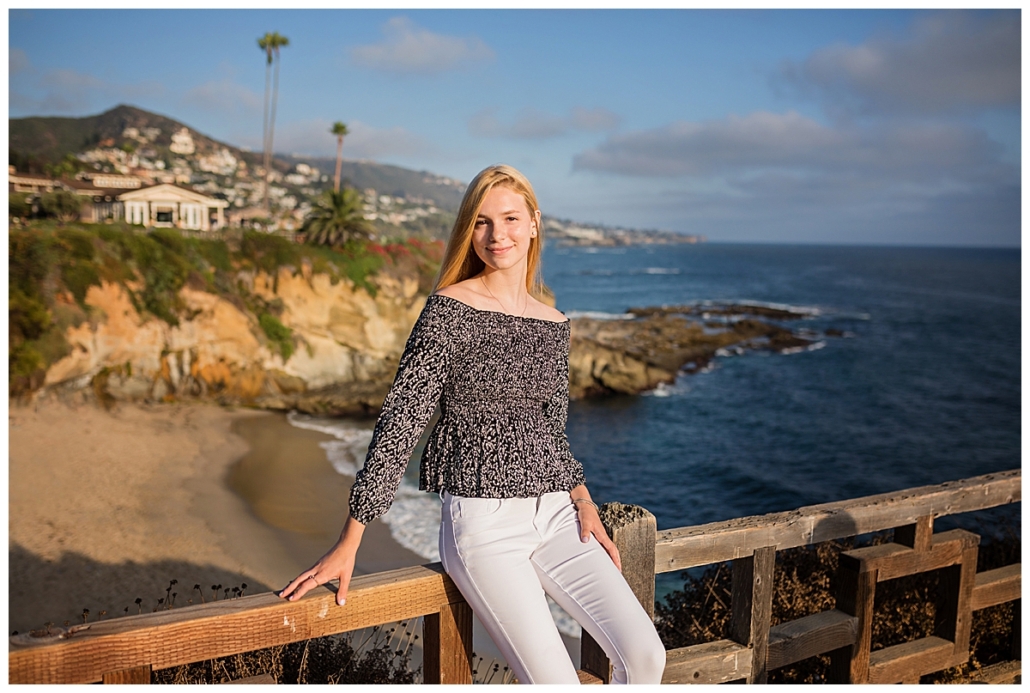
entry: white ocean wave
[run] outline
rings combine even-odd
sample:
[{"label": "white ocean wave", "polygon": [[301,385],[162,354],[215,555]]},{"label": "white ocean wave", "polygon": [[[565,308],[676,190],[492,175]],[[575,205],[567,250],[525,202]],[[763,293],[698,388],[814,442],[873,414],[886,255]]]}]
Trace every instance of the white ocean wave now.
[{"label": "white ocean wave", "polygon": [[679,268],[648,267],[643,269],[642,272],[646,274],[658,275],[662,275],[666,274],[673,275],[681,273]]},{"label": "white ocean wave", "polygon": [[565,313],[570,319],[575,318],[588,318],[602,320],[632,320],[635,316],[630,313],[622,313],[618,314],[599,311],[569,311]]},{"label": "white ocean wave", "polygon": [[824,348],[826,345],[826,341],[821,340],[808,345],[788,348],[780,350],[780,354],[788,355],[818,350]]}]

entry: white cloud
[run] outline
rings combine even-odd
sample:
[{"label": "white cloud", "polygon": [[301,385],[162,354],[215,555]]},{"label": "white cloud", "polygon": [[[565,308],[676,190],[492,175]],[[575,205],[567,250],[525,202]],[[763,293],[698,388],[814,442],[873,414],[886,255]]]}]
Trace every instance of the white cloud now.
[{"label": "white cloud", "polygon": [[[432,149],[429,144],[420,137],[400,127],[384,128],[375,128],[359,121],[349,121],[348,126],[350,133],[345,137],[343,155],[346,159],[374,159],[389,156],[411,156],[428,154]],[[275,128],[274,148],[276,152],[316,156],[335,156],[337,139],[330,132],[333,122],[327,119],[312,119],[282,123]],[[260,142],[246,142],[256,150],[261,148]]]},{"label": "white cloud", "polygon": [[251,90],[227,77],[220,80],[209,81],[188,90],[183,97],[183,103],[207,110],[236,115],[245,115],[249,116],[261,112],[263,105],[262,97]]},{"label": "white cloud", "polygon": [[9,74],[15,74],[27,71],[31,69],[31,64],[29,59],[24,50],[16,48],[9,48]]},{"label": "white cloud", "polygon": [[417,26],[408,17],[393,17],[383,26],[384,40],[380,43],[353,47],[350,52],[352,61],[359,66],[395,73],[424,75],[439,73],[477,63],[487,62],[494,58],[494,52],[478,37],[461,37],[438,34]]},{"label": "white cloud", "polygon": [[845,177],[851,175],[920,181],[991,176],[1003,178],[1013,170],[1000,163],[1001,148],[978,129],[952,124],[891,124],[868,127],[849,126],[829,127],[794,112],[783,113],[757,112],[743,117],[731,116],[723,120],[673,123],[663,127],[611,136],[605,142],[574,157],[574,168],[637,176],[752,176],[760,172],[786,171],[796,175]]},{"label": "white cloud", "polygon": [[164,92],[163,85],[155,81],[145,81],[127,84],[108,82],[90,74],[70,69],[53,69],[46,72],[31,84],[22,80],[17,91],[11,90],[11,107],[25,113],[69,113],[82,112],[110,106],[111,102],[136,101],[161,96]]},{"label": "white cloud", "polygon": [[818,50],[800,64],[785,62],[777,80],[806,93],[819,95],[834,110],[849,113],[874,114],[943,114],[1001,107],[1018,107],[1020,101],[1021,33],[1019,12],[999,12],[982,17],[963,11],[945,11],[918,18],[909,36],[902,38],[884,35],[857,46],[838,44]]},{"label": "white cloud", "polygon": [[794,112],[782,113],[757,112],[746,116],[699,122],[676,122],[662,127],[616,135],[574,157],[574,170],[605,174],[597,185],[625,185],[637,191],[637,196],[619,204],[619,214],[657,217],[666,226],[729,240],[772,238],[803,241],[836,240],[893,243],[973,243],[991,245],[1018,245],[1020,230],[1020,170],[1002,160],[1003,148],[980,130],[963,124],[892,121],[869,126],[849,124],[828,126]]},{"label": "white cloud", "polygon": [[510,125],[502,123],[496,116],[497,108],[486,109],[474,115],[468,122],[468,127],[471,134],[482,137],[495,137],[528,140],[537,140],[548,139],[568,134],[575,131],[583,131],[594,132],[614,129],[620,122],[619,116],[603,108],[588,109],[580,107],[574,107],[568,116],[558,116],[530,108],[522,110]]}]

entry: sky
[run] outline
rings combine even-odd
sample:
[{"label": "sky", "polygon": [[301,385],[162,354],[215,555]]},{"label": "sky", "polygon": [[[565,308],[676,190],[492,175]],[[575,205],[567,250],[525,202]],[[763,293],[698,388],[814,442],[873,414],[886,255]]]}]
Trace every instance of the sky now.
[{"label": "sky", "polygon": [[532,180],[544,214],[583,222],[701,234],[711,241],[1019,247],[1021,214],[1020,11],[912,10],[319,10],[27,10],[9,10],[9,117],[92,115],[125,103],[177,119],[204,134],[236,146],[260,149],[266,61],[256,39],[273,30],[290,39],[282,51],[275,152],[334,157],[336,140],[328,131],[335,120],[349,124],[343,158],[375,160],[468,181],[491,163],[511,163]]}]

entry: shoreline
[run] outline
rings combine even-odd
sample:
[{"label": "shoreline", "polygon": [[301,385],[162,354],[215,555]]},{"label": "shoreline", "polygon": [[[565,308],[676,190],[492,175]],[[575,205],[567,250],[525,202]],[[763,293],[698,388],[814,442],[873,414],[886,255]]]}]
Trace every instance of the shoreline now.
[{"label": "shoreline", "polygon": [[[233,423],[232,431],[246,442],[249,449],[231,468],[226,478],[227,487],[244,499],[250,512],[274,533],[283,549],[296,561],[297,569],[290,579],[319,559],[338,539],[348,512],[348,499],[352,480],[335,471],[319,443],[336,440],[330,434],[291,426],[284,414],[274,413],[260,419],[241,419]],[[357,555],[354,576],[423,564],[430,561],[400,545],[392,536],[389,527],[381,521],[374,521],[367,526]]]}]

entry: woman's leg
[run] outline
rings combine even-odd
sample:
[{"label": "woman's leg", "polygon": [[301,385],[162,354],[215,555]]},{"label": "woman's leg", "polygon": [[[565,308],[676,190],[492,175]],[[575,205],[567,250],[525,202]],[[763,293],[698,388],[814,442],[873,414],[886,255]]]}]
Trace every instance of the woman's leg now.
[{"label": "woman's leg", "polygon": [[578,683],[578,676],[554,623],[530,555],[540,542],[540,535],[534,525],[537,499],[477,499],[456,498],[445,493],[442,513],[440,548],[443,566],[484,626],[521,683]]},{"label": "woman's leg", "polygon": [[548,516],[540,524],[543,541],[530,557],[540,580],[547,593],[585,629],[605,651],[613,665],[612,683],[660,683],[665,665],[665,650],[652,622],[607,553],[593,537],[586,543],[581,542],[576,510],[572,507],[567,493],[544,495],[545,503],[540,511]]}]

